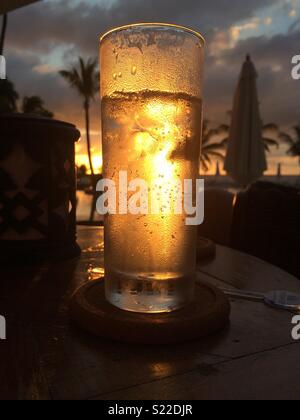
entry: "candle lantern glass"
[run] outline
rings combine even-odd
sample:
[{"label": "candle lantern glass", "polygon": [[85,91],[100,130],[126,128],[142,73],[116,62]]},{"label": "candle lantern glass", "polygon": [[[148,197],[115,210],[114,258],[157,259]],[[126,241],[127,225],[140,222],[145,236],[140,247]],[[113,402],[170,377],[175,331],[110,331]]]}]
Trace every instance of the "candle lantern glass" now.
[{"label": "candle lantern glass", "polygon": [[80,256],[80,249],[76,241],[76,182],[75,159],[75,143],[80,137],[80,132],[71,124],[34,115],[20,114],[2,114],[0,120],[0,265],[25,264],[39,263],[46,260],[62,260]]},{"label": "candle lantern glass", "polygon": [[107,301],[124,310],[145,313],[169,312],[183,307],[190,302],[193,296],[196,265],[196,249],[197,227],[187,225],[183,206],[181,212],[179,203],[184,198],[183,189],[185,179],[196,181],[198,174],[202,120],[202,79],[204,55],[204,40],[199,34],[186,28],[161,24],[139,24],[116,29],[103,36],[100,45],[102,116],[103,177],[115,182],[118,204],[116,212],[112,211],[105,217],[105,276]]}]

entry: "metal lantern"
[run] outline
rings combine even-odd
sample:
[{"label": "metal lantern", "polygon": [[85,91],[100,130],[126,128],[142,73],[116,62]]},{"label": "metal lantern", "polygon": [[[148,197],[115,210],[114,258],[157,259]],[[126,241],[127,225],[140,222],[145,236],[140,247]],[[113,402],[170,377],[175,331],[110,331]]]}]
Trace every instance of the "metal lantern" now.
[{"label": "metal lantern", "polygon": [[64,259],[79,256],[80,250],[76,240],[76,182],[75,159],[75,142],[79,139],[80,134],[76,127],[70,124],[36,116],[29,116],[18,114],[0,116],[0,262],[13,263],[38,261],[48,259]]}]

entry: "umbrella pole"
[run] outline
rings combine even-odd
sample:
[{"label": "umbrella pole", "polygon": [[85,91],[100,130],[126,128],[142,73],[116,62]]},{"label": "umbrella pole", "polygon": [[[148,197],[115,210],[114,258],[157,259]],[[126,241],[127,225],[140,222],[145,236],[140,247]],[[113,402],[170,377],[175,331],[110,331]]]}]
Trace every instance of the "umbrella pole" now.
[{"label": "umbrella pole", "polygon": [[5,34],[6,36],[7,22],[8,18],[7,14],[4,14],[3,17],[2,22],[2,26],[0,42],[0,55],[3,55],[4,48]]}]

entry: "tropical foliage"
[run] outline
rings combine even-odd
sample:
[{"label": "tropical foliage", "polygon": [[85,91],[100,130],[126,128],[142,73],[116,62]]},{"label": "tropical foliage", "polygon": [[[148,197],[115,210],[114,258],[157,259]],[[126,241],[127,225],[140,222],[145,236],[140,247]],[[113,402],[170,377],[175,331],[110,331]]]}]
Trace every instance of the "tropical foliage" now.
[{"label": "tropical foliage", "polygon": [[11,81],[7,79],[8,80],[0,80],[0,113],[9,113],[16,112],[17,110],[17,103],[19,96],[15,89],[14,85]]},{"label": "tropical foliage", "polygon": [[[15,89],[14,85],[11,81],[7,79],[8,80],[0,80],[0,114],[7,113],[14,113],[18,112],[18,105],[19,95]],[[38,96],[33,96],[29,97],[24,97],[21,108],[21,112],[28,114],[35,114],[43,116],[49,118],[53,118],[53,113],[47,110],[44,106],[44,101]]]},{"label": "tropical foliage", "polygon": [[46,110],[44,106],[44,101],[38,96],[32,96],[30,97],[24,97],[22,105],[22,112],[26,114],[34,114],[42,116],[48,118],[53,118],[54,114],[50,111]]},{"label": "tropical foliage", "polygon": [[220,160],[224,160],[224,151],[226,147],[226,140],[217,141],[216,139],[228,134],[226,130],[225,126],[220,126],[219,128],[215,129],[210,128],[208,119],[203,122],[203,128],[202,147],[200,161],[200,167],[204,172],[208,172],[211,166],[213,160],[217,159]]},{"label": "tropical foliage", "polygon": [[272,123],[267,124],[263,125],[263,140],[266,152],[271,153],[271,147],[274,147],[279,148],[279,143],[277,139],[278,139],[280,135],[279,128],[276,124]]},{"label": "tropical foliage", "polygon": [[287,152],[289,156],[296,157],[299,159],[299,166],[300,164],[300,122],[297,126],[293,127],[293,129],[294,135],[290,135],[286,133],[281,133],[280,135],[280,139],[287,144],[289,148]]}]

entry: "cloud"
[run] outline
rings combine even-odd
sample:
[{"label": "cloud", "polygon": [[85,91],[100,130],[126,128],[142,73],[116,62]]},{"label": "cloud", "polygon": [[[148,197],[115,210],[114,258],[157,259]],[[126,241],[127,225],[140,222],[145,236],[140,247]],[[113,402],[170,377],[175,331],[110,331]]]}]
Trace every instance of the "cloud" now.
[{"label": "cloud", "polygon": [[95,54],[97,50],[97,40],[99,35],[110,28],[120,25],[142,21],[167,21],[180,24],[193,26],[208,37],[213,29],[225,29],[231,26],[236,22],[253,16],[258,9],[280,2],[280,0],[255,0],[249,1],[231,0],[229,8],[227,0],[187,0],[183,1],[169,0],[121,0],[100,2],[96,5],[83,1],[74,4],[74,0],[47,0],[16,12],[10,16],[10,25],[8,34],[9,46],[15,48],[25,48],[29,51],[33,50],[48,53],[59,44],[75,45],[78,51]]},{"label": "cloud", "polygon": [[273,18],[271,17],[267,17],[264,19],[264,23],[266,26],[270,26],[273,22]]},{"label": "cloud", "polygon": [[[233,0],[186,0],[182,1],[170,0],[108,0],[95,3],[86,1],[62,0],[45,0],[40,3],[13,13],[9,17],[9,22],[6,53],[9,77],[14,81],[21,95],[39,95],[43,97],[48,108],[54,111],[57,118],[74,122],[80,129],[84,129],[84,122],[81,99],[66,84],[57,73],[58,69],[69,65],[78,55],[93,56],[98,55],[98,36],[111,27],[141,21],[167,21],[193,27],[203,33],[207,38],[209,51],[207,55],[205,73],[205,116],[214,123],[228,122],[227,112],[231,110],[234,91],[243,61],[247,53],[251,53],[259,74],[258,85],[261,104],[262,116],[265,122],[275,122],[285,126],[292,125],[300,119],[299,110],[299,83],[291,79],[291,57],[299,53],[300,28],[295,21],[288,33],[271,37],[254,35],[258,24],[269,25],[273,22],[271,17],[258,19],[258,10],[277,3],[281,5],[282,0],[253,0],[249,1]],[[93,145],[99,150],[100,144],[100,120],[99,99],[92,108]],[[80,145],[80,153],[84,152],[85,146],[84,140]],[[246,32],[248,39],[242,39]]]},{"label": "cloud", "polygon": [[208,51],[211,56],[217,57],[225,50],[232,49],[236,46],[240,39],[242,34],[247,31],[248,32],[253,32],[258,28],[261,23],[261,19],[256,17],[242,23],[231,26],[227,31],[215,31],[208,44]]},{"label": "cloud", "polygon": [[[218,121],[221,117],[220,112],[223,107],[224,115],[229,108],[225,108],[226,104],[230,106],[229,98],[233,96],[233,92],[235,87],[242,63],[247,53],[250,53],[255,63],[258,73],[258,85],[263,119],[267,122],[273,121],[285,126],[293,124],[300,120],[299,109],[299,92],[300,84],[291,78],[291,69],[292,71],[291,59],[299,50],[300,30],[292,33],[277,35],[271,38],[265,36],[249,38],[245,40],[239,41],[235,47],[231,49],[226,49],[219,55],[217,60],[210,58],[208,63],[206,90],[208,105],[208,112],[213,114]],[[214,108],[214,103],[219,92],[218,108]]]},{"label": "cloud", "polygon": [[33,71],[39,74],[46,74],[57,73],[59,70],[59,68],[54,66],[52,66],[48,64],[40,64],[32,68]]},{"label": "cloud", "polygon": [[233,41],[235,41],[239,40],[240,36],[243,31],[252,30],[258,29],[257,28],[260,23],[260,19],[259,18],[255,18],[250,21],[240,25],[236,25],[231,27],[230,30],[231,37]]}]

